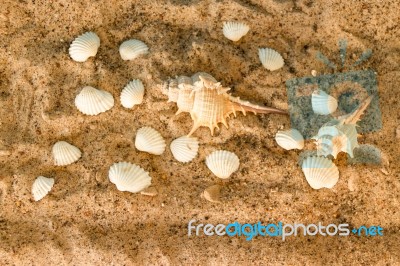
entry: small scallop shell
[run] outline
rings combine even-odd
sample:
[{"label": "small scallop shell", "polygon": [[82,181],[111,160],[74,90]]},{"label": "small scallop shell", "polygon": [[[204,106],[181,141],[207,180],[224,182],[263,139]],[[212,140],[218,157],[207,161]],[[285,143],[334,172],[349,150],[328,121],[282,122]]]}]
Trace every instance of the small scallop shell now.
[{"label": "small scallop shell", "polygon": [[132,60],[140,56],[140,55],[147,54],[148,52],[148,47],[146,44],[139,40],[133,39],[123,42],[120,46],[119,51],[122,59],[125,60]]},{"label": "small scallop shell", "polygon": [[206,157],[206,164],[211,171],[218,177],[222,179],[224,179],[229,178],[231,174],[237,170],[238,170],[239,166],[239,158],[234,153],[227,151],[221,150],[217,150],[219,151],[215,151]]},{"label": "small scallop shell", "polygon": [[81,151],[76,147],[64,141],[58,141],[58,142],[54,144],[52,150],[54,161],[55,161],[55,165],[60,166],[68,165],[73,163],[77,161],[81,156]]},{"label": "small scallop shell", "polygon": [[89,57],[94,56],[97,54],[98,49],[100,45],[100,40],[96,33],[92,32],[86,32],[75,39],[70,46],[69,51],[70,56],[73,60],[78,62],[82,62],[86,61]]},{"label": "small scallop shell", "polygon": [[54,184],[54,179],[52,178],[48,178],[43,176],[39,176],[34,182],[32,186],[32,194],[34,198],[35,201],[38,201],[45,197],[49,192],[52,188]]},{"label": "small scallop shell", "polygon": [[124,162],[120,162],[112,165],[109,170],[109,177],[110,181],[116,185],[118,190],[123,191],[127,191],[132,193],[136,193],[141,191],[151,185],[151,178],[145,170],[138,166],[130,163]]},{"label": "small scallop shell", "polygon": [[141,81],[137,79],[130,82],[125,86],[121,93],[120,99],[121,101],[122,106],[126,108],[132,108],[135,106],[133,105],[141,104],[143,100],[144,94],[144,87]]},{"label": "small scallop shell", "polygon": [[165,141],[159,132],[154,129],[150,127],[141,127],[137,132],[135,142],[135,146],[138,150],[150,153],[151,154],[157,155],[161,155],[165,150],[166,145]]},{"label": "small scallop shell", "polygon": [[338,104],[337,100],[333,97],[321,90],[317,90],[312,93],[311,101],[312,103],[312,108],[314,112],[315,113],[321,115],[328,115],[336,111]]},{"label": "small scallop shell", "polygon": [[275,139],[279,146],[287,150],[296,149],[303,149],[304,145],[304,139],[300,132],[295,129],[291,129],[287,131],[280,131],[276,134]]},{"label": "small scallop shell", "polygon": [[339,176],[339,172],[337,166],[330,160],[324,157],[318,157],[312,156],[305,159],[302,164],[302,170],[305,176],[308,183],[313,189],[328,188],[332,188],[338,181]]},{"label": "small scallop shell", "polygon": [[271,71],[273,71],[282,68],[284,65],[284,61],[281,55],[276,51],[272,49],[268,48],[260,48],[259,51],[259,58],[263,66],[267,69]]},{"label": "small scallop shell", "polygon": [[239,22],[224,22],[223,25],[223,33],[226,38],[235,42],[237,41],[245,35],[246,35],[250,28],[246,24]]},{"label": "small scallop shell", "polygon": [[199,144],[197,138],[192,137],[182,136],[172,141],[170,145],[170,148],[174,158],[180,162],[184,162],[185,163],[189,162],[195,158],[198,152]]},{"label": "small scallop shell", "polygon": [[97,89],[89,86],[85,86],[81,91],[75,98],[75,104],[79,111],[87,115],[97,115],[110,109],[114,106],[114,99],[111,93],[103,90]]}]

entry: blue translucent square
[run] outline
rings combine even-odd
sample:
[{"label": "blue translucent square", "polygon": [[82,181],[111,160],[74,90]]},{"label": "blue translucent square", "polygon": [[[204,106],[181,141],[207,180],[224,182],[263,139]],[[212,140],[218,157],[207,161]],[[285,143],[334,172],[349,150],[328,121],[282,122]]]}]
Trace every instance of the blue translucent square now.
[{"label": "blue translucent square", "polygon": [[[370,95],[374,96],[369,106],[359,122],[357,129],[358,133],[365,133],[379,131],[382,127],[381,112],[379,106],[379,100],[376,76],[375,72],[371,70],[364,70],[360,71],[355,71],[310,77],[296,78],[286,81],[291,127],[300,131],[305,139],[309,139],[317,134],[320,127],[338,115],[344,115],[350,113]],[[317,89],[324,91],[338,100],[338,107],[337,111],[330,115],[318,115],[313,112],[311,102],[311,93]]]}]

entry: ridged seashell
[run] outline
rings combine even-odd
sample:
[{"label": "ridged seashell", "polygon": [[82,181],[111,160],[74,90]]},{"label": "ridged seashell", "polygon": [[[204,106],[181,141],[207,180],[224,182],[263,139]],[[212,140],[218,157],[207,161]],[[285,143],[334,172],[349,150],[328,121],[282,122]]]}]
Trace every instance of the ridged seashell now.
[{"label": "ridged seashell", "polygon": [[249,27],[249,26],[243,23],[239,22],[224,22],[223,25],[223,33],[226,38],[235,42],[237,41],[245,35],[246,35],[250,28]]},{"label": "ridged seashell", "polygon": [[209,187],[208,187],[203,191],[202,195],[207,201],[215,203],[221,203],[220,197],[221,191],[221,186],[219,185],[213,185]]},{"label": "ridged seashell", "polygon": [[210,155],[209,154],[206,158],[206,164],[211,171],[218,177],[222,179],[225,179],[230,177],[232,173],[239,169],[239,163],[240,165],[239,159],[236,154],[233,153],[228,151],[223,150],[213,151]]},{"label": "ridged seashell", "polygon": [[316,141],[317,148],[317,152],[319,156],[326,156],[331,155],[336,159],[337,154],[343,151],[344,152],[348,153],[350,157],[353,157],[353,152],[354,148],[358,147],[357,135],[356,126],[352,124],[346,125],[340,125],[324,126],[319,129],[317,136],[313,137]]},{"label": "ridged seashell", "polygon": [[139,40],[133,39],[129,39],[131,40],[124,41],[120,46],[119,51],[122,59],[125,60],[132,60],[140,56],[148,53],[148,46],[143,42]]},{"label": "ridged seashell", "polygon": [[271,71],[274,71],[283,67],[284,65],[284,61],[281,55],[276,51],[270,48],[260,48],[259,51],[259,58],[263,66],[267,69]]},{"label": "ridged seashell", "polygon": [[40,200],[46,196],[52,188],[54,184],[54,180],[53,178],[49,178],[42,176],[38,176],[40,177],[37,177],[32,186],[32,194],[34,198],[35,201],[39,201]]},{"label": "ridged seashell", "polygon": [[106,111],[110,109],[114,106],[114,99],[111,93],[106,91],[94,88],[90,86],[85,86],[81,91],[75,98],[75,104],[79,111],[87,115],[96,115]]},{"label": "ridged seashell", "polygon": [[170,145],[170,148],[174,158],[180,162],[185,162],[183,163],[189,162],[195,158],[198,152],[199,144],[197,138],[192,137],[182,136],[172,141]]},{"label": "ridged seashell", "polygon": [[165,150],[166,145],[165,141],[159,132],[154,129],[150,127],[141,127],[137,132],[135,142],[135,146],[138,150],[150,153],[151,154],[157,155],[161,155]]},{"label": "ridged seashell", "polygon": [[133,108],[134,105],[141,104],[143,100],[144,94],[144,87],[141,81],[137,79],[133,80],[126,85],[122,91],[121,94],[120,98],[122,106],[126,108]]},{"label": "ridged seashell", "polygon": [[162,90],[163,94],[168,95],[168,102],[177,102],[178,108],[177,114],[184,112],[189,112],[193,122],[193,127],[188,136],[194,133],[199,127],[204,126],[209,127],[212,136],[215,128],[219,128],[218,124],[221,123],[228,129],[227,119],[232,115],[236,116],[237,112],[242,112],[245,116],[247,111],[255,114],[260,113],[268,113],[287,114],[287,112],[277,109],[258,105],[242,100],[238,97],[231,96],[228,92],[231,88],[224,87],[209,74],[202,72],[197,72],[191,78],[182,76],[165,83]]},{"label": "ridged seashell", "polygon": [[137,193],[151,185],[151,178],[149,175],[149,173],[137,165],[125,162],[120,162],[112,165],[109,170],[109,178],[111,182],[115,184],[118,190],[123,191],[127,191],[133,193]]},{"label": "ridged seashell", "polygon": [[336,111],[338,104],[337,100],[333,97],[329,95],[325,92],[321,90],[317,90],[312,93],[311,101],[312,105],[313,112],[320,115],[328,115]]},{"label": "ridged seashell", "polygon": [[287,150],[296,149],[303,149],[304,145],[304,139],[300,132],[298,130],[294,129],[289,129],[291,130],[283,131],[278,131],[275,137],[275,139],[279,146]]},{"label": "ridged seashell", "polygon": [[52,148],[52,152],[55,163],[55,165],[60,166],[68,165],[73,163],[77,161],[81,156],[81,151],[76,147],[64,141],[59,141],[54,144]]},{"label": "ridged seashell", "polygon": [[339,172],[337,166],[330,160],[325,157],[316,157],[312,156],[305,159],[302,164],[302,170],[305,176],[308,183],[313,189],[328,188],[332,188],[338,181],[339,176]]},{"label": "ridged seashell", "polygon": [[96,33],[92,32],[86,32],[75,39],[70,46],[69,51],[70,56],[73,60],[78,62],[82,62],[86,61],[89,57],[94,56],[97,54],[98,49],[100,45],[100,40]]}]

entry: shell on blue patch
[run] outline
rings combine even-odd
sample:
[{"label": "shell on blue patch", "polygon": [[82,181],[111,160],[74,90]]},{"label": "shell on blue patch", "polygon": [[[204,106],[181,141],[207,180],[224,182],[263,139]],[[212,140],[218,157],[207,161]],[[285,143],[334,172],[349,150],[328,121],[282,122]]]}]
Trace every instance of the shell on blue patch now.
[{"label": "shell on blue patch", "polygon": [[333,97],[329,95],[325,92],[321,90],[317,90],[312,93],[311,100],[313,112],[320,115],[328,115],[336,111],[338,104],[337,100]]},{"label": "shell on blue patch", "polygon": [[310,156],[305,159],[302,164],[302,170],[304,174],[309,185],[314,189],[329,188],[333,188],[338,181],[339,177],[339,172],[337,167],[332,161],[325,157],[320,157]]}]

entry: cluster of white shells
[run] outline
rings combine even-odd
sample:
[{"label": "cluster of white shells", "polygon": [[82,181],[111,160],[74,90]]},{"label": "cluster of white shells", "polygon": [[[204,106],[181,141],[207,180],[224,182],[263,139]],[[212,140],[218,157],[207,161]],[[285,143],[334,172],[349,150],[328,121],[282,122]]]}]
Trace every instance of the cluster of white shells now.
[{"label": "cluster of white shells", "polygon": [[[263,66],[270,71],[274,71],[279,69],[284,66],[284,62],[283,58],[280,53],[270,48],[259,48],[259,58]],[[223,35],[228,39],[235,42],[239,41],[242,37],[246,35],[251,28],[243,22],[229,21],[223,23]]]}]

